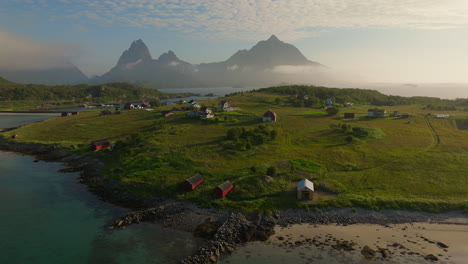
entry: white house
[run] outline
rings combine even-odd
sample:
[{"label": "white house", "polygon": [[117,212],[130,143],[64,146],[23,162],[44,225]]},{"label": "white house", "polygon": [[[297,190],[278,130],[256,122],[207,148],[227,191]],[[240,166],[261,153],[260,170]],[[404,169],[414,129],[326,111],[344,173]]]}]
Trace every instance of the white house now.
[{"label": "white house", "polygon": [[197,109],[201,107],[196,100],[191,100],[187,103],[186,107],[187,109],[196,108],[197,108]]},{"label": "white house", "polygon": [[225,111],[223,112],[231,111],[231,107],[229,102],[227,101],[223,101],[219,102],[217,110],[220,111]]},{"label": "white house", "polygon": [[310,181],[306,179],[302,179],[304,180],[299,181],[297,185],[297,199],[300,200],[311,200],[313,197],[314,188],[314,184]]}]

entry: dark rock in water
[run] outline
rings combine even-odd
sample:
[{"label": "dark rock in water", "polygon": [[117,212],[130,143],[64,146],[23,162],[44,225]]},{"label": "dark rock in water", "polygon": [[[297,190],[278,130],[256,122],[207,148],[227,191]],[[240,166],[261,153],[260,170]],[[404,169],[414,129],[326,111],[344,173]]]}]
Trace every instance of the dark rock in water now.
[{"label": "dark rock in water", "polygon": [[383,259],[386,259],[390,257],[390,253],[388,249],[379,247],[378,250],[379,253],[381,253]]},{"label": "dark rock in water", "polygon": [[193,234],[195,237],[199,237],[209,239],[213,238],[219,228],[222,224],[223,223],[218,222],[211,222],[211,220],[212,219],[208,218],[205,223],[203,223],[197,226],[194,231]]},{"label": "dark rock in water", "polygon": [[63,173],[69,173],[78,172],[82,170],[81,168],[75,167],[68,167],[70,168],[65,168],[58,171],[58,172]]},{"label": "dark rock in water", "polygon": [[376,255],[376,251],[367,246],[364,246],[362,250],[361,249],[361,253],[366,259],[370,260],[374,259],[375,255]]},{"label": "dark rock in water", "polygon": [[424,257],[425,260],[434,261],[438,261],[438,258],[432,254],[430,254]]},{"label": "dark rock in water", "polygon": [[444,249],[449,247],[445,244],[441,242],[437,242],[437,244],[436,242],[437,246],[441,247],[439,248],[444,248]]},{"label": "dark rock in water", "polygon": [[347,241],[336,241],[336,244],[331,246],[333,247],[332,248],[337,250],[352,251],[356,249],[354,249],[355,243]]}]

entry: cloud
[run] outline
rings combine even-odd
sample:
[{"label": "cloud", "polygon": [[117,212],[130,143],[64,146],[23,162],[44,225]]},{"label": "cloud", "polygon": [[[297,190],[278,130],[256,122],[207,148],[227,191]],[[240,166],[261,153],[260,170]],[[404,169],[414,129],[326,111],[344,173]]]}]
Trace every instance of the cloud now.
[{"label": "cloud", "polygon": [[79,46],[72,44],[66,44],[50,42],[38,42],[26,37],[18,36],[4,31],[0,31],[0,46],[2,47],[0,50],[0,70],[28,70],[47,69],[59,67],[70,67],[69,59],[79,54]]},{"label": "cloud", "polygon": [[[62,16],[62,19],[71,19],[80,20],[84,17],[92,23],[119,23],[124,25],[147,28],[163,28],[182,33],[189,32],[204,38],[219,38],[250,39],[255,40],[262,36],[273,34],[280,35],[282,39],[291,40],[312,36],[319,30],[326,28],[371,27],[402,27],[432,29],[463,26],[468,25],[468,0],[452,0],[448,1],[432,0],[321,0],[166,0],[91,0],[69,1],[62,0],[54,4],[62,14],[55,12],[50,16]],[[15,0],[24,4],[24,9],[47,9],[42,5],[27,4],[23,1]]]}]

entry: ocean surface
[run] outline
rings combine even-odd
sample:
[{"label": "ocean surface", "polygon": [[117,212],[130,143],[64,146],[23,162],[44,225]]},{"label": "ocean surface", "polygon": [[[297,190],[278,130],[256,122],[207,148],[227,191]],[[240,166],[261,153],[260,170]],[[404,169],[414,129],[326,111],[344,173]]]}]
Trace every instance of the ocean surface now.
[{"label": "ocean surface", "polygon": [[[468,98],[468,84],[462,83],[348,83],[329,87],[346,88],[356,88],[377,90],[384,94],[390,95],[409,96],[420,96],[437,97],[445,99]],[[215,97],[220,97],[230,93],[244,91],[249,91],[255,89],[264,88],[262,87],[245,87],[241,88],[225,87],[217,87],[215,88],[183,88],[163,89],[159,89],[160,91],[170,93],[180,93],[189,92],[199,94],[201,96],[197,99],[204,99],[207,94],[212,93]]]},{"label": "ocean surface", "polygon": [[[102,201],[87,191],[86,186],[77,182],[78,173],[58,173],[64,165],[58,163],[34,162],[34,157],[0,151],[0,263],[10,264],[19,263],[30,264],[53,263],[104,263],[108,264],[119,263],[175,263],[195,250],[200,242],[189,233],[176,231],[154,224],[133,225],[123,230],[108,230],[109,223],[129,210]],[[0,127],[10,127],[32,121],[40,121],[41,117],[13,116],[0,116]],[[42,119],[51,118],[43,115]]]}]

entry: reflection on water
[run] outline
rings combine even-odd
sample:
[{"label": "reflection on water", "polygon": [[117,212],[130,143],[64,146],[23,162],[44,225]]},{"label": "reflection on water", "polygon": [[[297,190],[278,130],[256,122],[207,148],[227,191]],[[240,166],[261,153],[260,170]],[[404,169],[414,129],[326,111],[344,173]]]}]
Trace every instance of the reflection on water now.
[{"label": "reflection on water", "polygon": [[123,230],[112,231],[107,229],[108,223],[128,210],[100,201],[87,191],[84,185],[77,183],[77,173],[65,174],[56,172],[64,166],[56,163],[34,162],[34,158],[0,151],[0,263],[175,263],[183,257],[192,253],[197,248],[197,242],[190,233],[176,231],[152,224],[135,225]]}]

